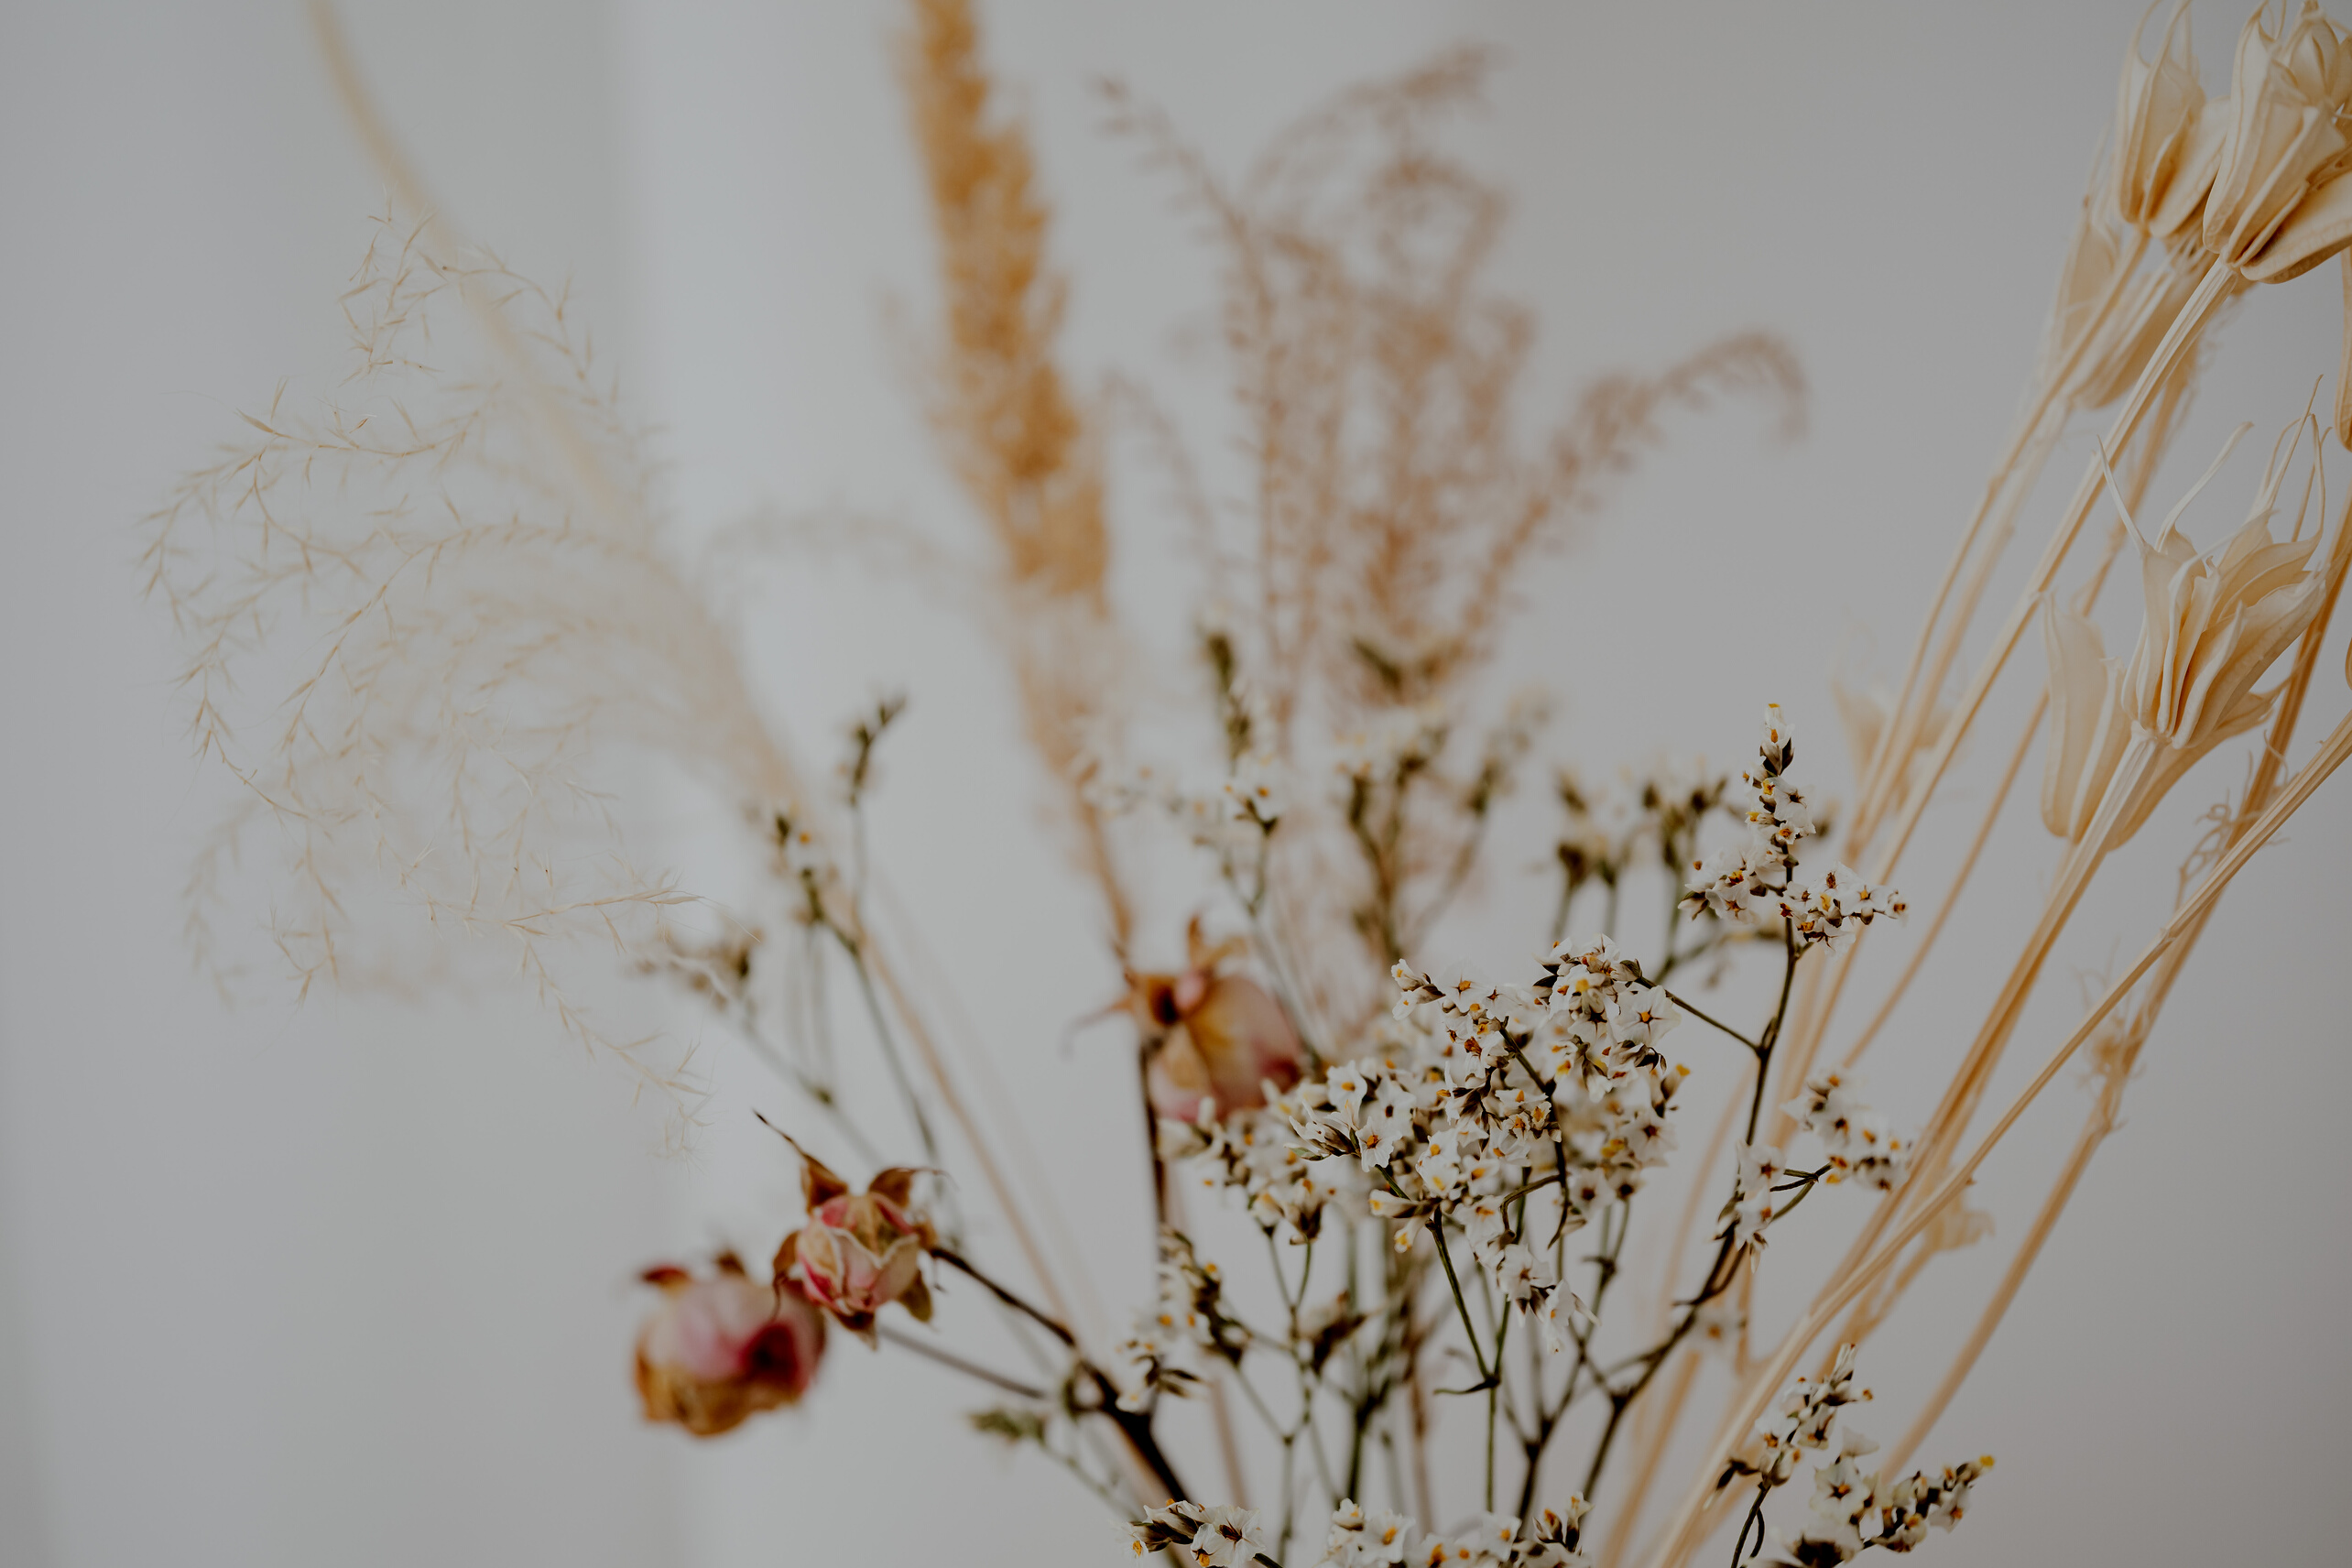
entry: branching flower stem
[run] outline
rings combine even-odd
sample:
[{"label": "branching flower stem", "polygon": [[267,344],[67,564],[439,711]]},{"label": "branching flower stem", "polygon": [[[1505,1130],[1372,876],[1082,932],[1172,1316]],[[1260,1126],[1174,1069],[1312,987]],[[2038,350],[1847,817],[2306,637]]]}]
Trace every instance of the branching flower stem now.
[{"label": "branching flower stem", "polygon": [[1155,1438],[1151,1413],[1122,1410],[1116,1403],[1118,1391],[1105,1374],[1083,1355],[1073,1334],[1058,1320],[989,1277],[958,1253],[947,1247],[934,1247],[931,1256],[981,1285],[1006,1306],[1031,1320],[1062,1344],[1073,1359],[1074,1366],[1092,1387],[1098,1400],[1094,1411],[1116,1425],[1141,1460],[1173,1498],[1190,1497]]},{"label": "branching flower stem", "polygon": [[1051,1402],[1051,1396],[1044,1390],[990,1369],[881,1323],[875,1325],[878,1339],[1024,1399],[1040,1403]]},{"label": "branching flower stem", "polygon": [[905,1103],[928,1163],[937,1167],[940,1162],[939,1147],[875,987],[860,942],[829,919],[827,924],[851,964],[864,1005],[890,1073]]},{"label": "branching flower stem", "polygon": [[[1878,746],[1864,770],[1863,812],[1870,812],[1900,776],[1898,759],[1908,757],[1922,719],[1911,715],[1912,699],[1922,692],[1920,678],[1935,626],[1996,500],[2009,482],[2035,431],[2046,422],[2053,408],[2069,412],[2071,405],[2060,393],[2122,294],[2148,242],[2145,234],[2135,230],[2130,255],[2114,270],[2090,321],[2081,327],[2064,361],[2040,379],[2033,404],[2013,428],[2009,443],[1987,485],[1923,617],[1888,722],[1882,728]],[[1857,843],[1867,838],[1870,820],[1866,815],[1856,824]]]},{"label": "branching flower stem", "polygon": [[[1632,1383],[1621,1390],[1604,1385],[1612,1408],[1579,1494],[1588,1499],[1593,1497],[1626,1415],[1697,1323],[1700,1310],[1728,1288],[1737,1276],[1733,1266],[1739,1253],[1732,1232],[1726,1230],[1701,1290],[1686,1302],[1678,1321],[1663,1340],[1636,1359],[1640,1370]],[[1752,1049],[1756,1058],[1756,1077],[1746,1124],[1746,1141],[1753,1140],[1767,1091],[1772,1053],[1785,1022],[1800,953],[1791,932],[1783,927],[1784,969],[1775,1012]],[[1809,1181],[1805,1192],[1774,1216],[1776,1222],[1793,1210],[1813,1189]]]},{"label": "branching flower stem", "polygon": [[1763,1053],[1768,1048],[1750,1037],[1699,1008],[1680,995],[1661,985],[1644,980],[1683,1011],[1747,1047],[1751,1052]]}]

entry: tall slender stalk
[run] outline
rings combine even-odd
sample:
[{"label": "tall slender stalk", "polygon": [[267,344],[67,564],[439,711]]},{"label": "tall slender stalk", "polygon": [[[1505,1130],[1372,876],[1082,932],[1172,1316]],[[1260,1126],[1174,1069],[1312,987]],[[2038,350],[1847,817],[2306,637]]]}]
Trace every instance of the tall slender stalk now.
[{"label": "tall slender stalk", "polygon": [[[2106,1079],[2064,1166],[1966,1342],[1910,1427],[1882,1463],[1898,1471],[1935,1423],[1987,1345],[2072,1195],[2092,1156],[2117,1125],[2121,1094],[2159,1010],[2201,936],[2210,914],[2210,905],[2160,962],[2118,1046],[2118,1060],[2106,1067]],[[2273,793],[2352,556],[2352,551],[2338,551],[2324,591],[2322,605],[2301,642],[2294,664],[2282,686],[2259,761],[2229,832],[2232,844]],[[2348,501],[2338,528],[2352,528],[2352,501]]]},{"label": "tall slender stalk", "polygon": [[[1891,840],[1882,852],[1875,880],[1889,881],[1927,804],[1969,731],[1989,691],[2017,646],[2042,594],[2049,589],[2096,501],[2105,474],[2105,458],[2094,458],[2050,542],[1954,713],[1920,783],[1911,788]],[[2153,399],[2183,355],[2190,352],[2206,322],[2224,299],[2235,274],[2226,262],[2213,262],[2171,327],[2114,420],[2103,451],[2121,451],[2131,440]]]},{"label": "tall slender stalk", "polygon": [[[1886,794],[1898,786],[1941,681],[1939,676],[1922,684],[1919,679],[1933,630],[1998,497],[2009,489],[2019,462],[2053,409],[2059,409],[2057,424],[2063,425],[2068,405],[2061,394],[2120,298],[2147,245],[2146,236],[2136,230],[2129,256],[2116,267],[2093,312],[2060,364],[2041,377],[2028,411],[2019,419],[1935,591],[1917,634],[1907,667],[1874,756],[1866,764],[1852,833],[1856,845],[1866,844]],[[1952,647],[1972,618],[1974,598],[1955,617],[1945,644]],[[2000,553],[1998,544],[1986,552],[1987,561]],[[2031,489],[2031,479],[2018,489]]]}]

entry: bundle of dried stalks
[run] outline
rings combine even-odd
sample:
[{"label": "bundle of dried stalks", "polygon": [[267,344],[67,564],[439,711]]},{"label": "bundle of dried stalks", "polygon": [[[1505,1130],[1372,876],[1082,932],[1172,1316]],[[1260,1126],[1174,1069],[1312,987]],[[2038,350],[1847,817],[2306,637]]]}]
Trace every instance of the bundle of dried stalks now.
[{"label": "bundle of dried stalks", "polygon": [[[916,0],[902,63],[940,241],[945,327],[933,419],[995,550],[995,613],[1031,742],[1064,791],[1118,952],[1147,917],[1186,928],[1180,971],[1130,976],[1160,1263],[1152,1303],[1116,1359],[1077,1318],[928,1020],[870,919],[855,827],[886,705],[856,729],[849,791],[833,806],[807,797],[716,624],[665,565],[643,464],[561,299],[472,256],[428,224],[390,227],[349,297],[358,369],[343,395],[307,419],[273,405],[256,437],[190,480],[155,521],[152,585],[180,617],[200,745],[233,768],[292,889],[278,945],[305,981],[348,972],[363,900],[504,938],[582,1039],[601,1036],[565,997],[557,939],[594,933],[633,962],[683,976],[758,1043],[757,996],[777,958],[758,934],[695,949],[665,928],[682,893],[621,856],[599,758],[637,748],[687,764],[743,803],[814,975],[851,979],[927,1168],[948,1158],[927,1114],[944,1105],[986,1178],[1045,1301],[1001,1284],[966,1244],[951,1192],[912,1160],[889,1160],[813,1065],[777,1052],[808,1105],[882,1167],[860,1192],[803,1154],[808,1213],[777,1251],[769,1291],[724,1256],[714,1280],[663,1267],[661,1308],[639,1349],[649,1414],[770,1409],[808,1388],[828,1313],[840,1327],[941,1362],[1013,1402],[977,1419],[1075,1473],[1128,1518],[1138,1551],[1279,1568],[1302,1530],[1327,1531],[1328,1562],[1580,1568],[1586,1511],[1606,1480],[1624,1486],[1601,1553],[1675,1568],[1737,1519],[1734,1564],[1759,1552],[1803,1450],[1815,1451],[1815,1497],[1785,1546],[1791,1563],[1845,1563],[1869,1547],[1905,1552],[1951,1526],[1990,1461],[1896,1474],[1938,1421],[2117,1122],[2125,1085],[2219,898],[2252,857],[2352,753],[2351,718],[2288,768],[2352,549],[2352,507],[2331,519],[2308,415],[2274,457],[2237,533],[2205,555],[2136,523],[2231,306],[2352,245],[2352,40],[2316,9],[2249,23],[2227,98],[2210,98],[2176,15],[2152,64],[2136,40],[2020,413],[1978,496],[1890,696],[1846,703],[1861,760],[1840,852],[1821,855],[1824,828],[1784,713],[1737,779],[1661,769],[1611,804],[1563,774],[1552,941],[1530,977],[1416,966],[1432,924],[1479,865],[1494,803],[1533,745],[1541,708],[1487,690],[1506,616],[1537,561],[1658,435],[1664,415],[1728,393],[1760,394],[1793,426],[1802,386],[1785,350],[1758,333],[1724,338],[1663,371],[1603,378],[1531,446],[1518,408],[1529,312],[1488,289],[1505,203],[1438,139],[1490,63],[1461,49],[1312,114],[1236,183],[1201,158],[1162,115],[1112,90],[1114,124],[1171,170],[1221,263],[1221,322],[1248,479],[1237,504],[1214,506],[1159,415],[1125,397],[1186,484],[1221,783],[1204,792],[1106,776],[1139,697],[1102,672],[1116,665],[1099,439],[1110,400],[1085,407],[1054,354],[1062,289],[1045,263],[1046,212],[1021,129],[994,111],[972,16],[962,0]],[[2097,1096],[2071,1153],[1947,1373],[1879,1468],[1848,1420],[1857,1356],[1937,1261],[1983,1241],[1970,1179],[2086,1044]],[[2170,916],[1986,1129],[1981,1116],[2044,972],[2110,859],[2205,757],[2259,726],[2261,746],[2236,802],[2209,816]],[[1995,901],[1997,930],[2023,935],[1951,1038],[1913,1030],[1939,1086],[1916,1138],[1862,1102],[1851,1079],[1937,947],[2050,718],[2042,794],[2054,873],[2046,887]],[[1908,902],[1889,887],[2031,623],[2051,626],[2052,670],[1966,842],[1947,893],[1872,1018],[1829,1055],[1859,966]],[[1706,1030],[1730,1092],[1649,1298],[1633,1310],[1626,1245],[1648,1174],[1676,1151],[1677,1096],[1690,1071],[1659,1043],[1685,1021]],[[1192,910],[1138,911],[1119,875],[1115,808],[1169,806],[1245,933],[1214,940]],[[1264,1430],[1274,1522],[1242,1506],[1251,1453],[1218,1407],[1215,1429],[1236,1500],[1211,1508],[1186,1497],[1160,1409],[1203,1387],[1238,1389]],[[1846,1224],[1844,1253],[1777,1335],[1750,1323],[1766,1240],[1820,1189],[1874,1193]],[[2114,410],[2018,597],[1988,639],[1976,628],[1997,569],[2057,439],[2082,415]],[[1036,1356],[1035,1380],[914,1337],[881,1315],[893,1303],[928,1323],[942,1298],[924,1269],[975,1287]],[[1269,1290],[1238,1308],[1170,1194],[1177,1173],[1226,1193],[1262,1235]],[[1483,1424],[1485,1508],[1507,1504],[1515,1448],[1518,1505],[1455,1538],[1420,1534],[1440,1506],[1428,1461],[1442,1409]],[[1729,1391],[1671,1512],[1644,1535],[1712,1345],[1726,1353]],[[1771,951],[1778,996],[1760,1022],[1692,999],[1735,945]],[[2130,659],[2105,661],[2089,619],[2126,545],[2137,544],[2144,616]],[[1688,919],[1637,953],[1616,928],[1619,890],[1658,879]],[[1563,1433],[1590,1410],[1593,1443],[1577,1491],[1542,1507]],[[2120,515],[2089,571],[2060,583],[2103,493]],[[270,650],[299,645],[310,663],[240,712],[240,691],[271,688]],[[2289,539],[2271,532],[2293,465],[2309,461]],[[1563,938],[1596,903],[1605,934]],[[1466,1362],[1474,1377],[1439,1389],[1436,1368]]]}]

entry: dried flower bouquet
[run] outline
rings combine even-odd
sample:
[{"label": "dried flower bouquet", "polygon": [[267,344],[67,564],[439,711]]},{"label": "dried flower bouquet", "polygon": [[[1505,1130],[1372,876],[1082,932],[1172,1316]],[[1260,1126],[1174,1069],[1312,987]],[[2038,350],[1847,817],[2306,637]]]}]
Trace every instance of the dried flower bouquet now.
[{"label": "dried flower bouquet", "polygon": [[[1136,1160],[1150,1164],[1159,1279],[1127,1335],[1093,1320],[985,1057],[955,1051],[866,860],[865,812],[895,701],[857,721],[835,787],[821,787],[755,702],[731,633],[671,554],[643,444],[598,375],[570,307],[447,231],[380,126],[326,12],[325,51],[395,199],[346,300],[356,357],[346,392],[314,411],[273,405],[153,519],[149,581],[185,634],[195,737],[240,780],[246,804],[198,867],[195,915],[241,898],[228,852],[258,844],[278,947],[302,984],[400,972],[413,920],[504,946],[571,1031],[692,1112],[692,1075],[657,1041],[612,1039],[576,997],[583,946],[696,992],[779,1077],[775,1123],[806,1198],[770,1260],[657,1266],[636,1368],[647,1416],[707,1437],[803,1398],[847,1334],[905,1350],[991,1392],[975,1427],[1062,1465],[1124,1520],[1135,1552],[1200,1563],[1683,1563],[1704,1549],[1812,1565],[1910,1549],[1960,1519],[1991,1459],[1906,1468],[1990,1338],[2106,1135],[2158,1015],[2229,881],[2352,752],[2352,720],[2306,748],[2296,733],[2352,552],[2321,482],[2320,443],[2352,443],[2352,390],[2278,436],[2246,512],[2216,528],[2221,459],[2179,497],[2150,496],[2224,309],[2341,256],[2352,293],[2352,40],[2312,2],[2249,18],[2219,96],[2190,54],[2184,5],[2136,38],[2021,414],[1957,542],[1891,697],[1846,704],[1859,769],[1833,822],[1813,748],[1770,706],[1740,770],[1661,770],[1613,795],[1558,775],[1557,913],[1537,958],[1480,971],[1424,968],[1434,924],[1466,886],[1544,718],[1540,696],[1496,702],[1497,644],[1526,564],[1602,500],[1676,408],[1738,396],[1796,421],[1802,382],[1773,339],[1734,335],[1655,374],[1600,380],[1533,451],[1519,439],[1528,314],[1482,285],[1504,200],[1443,149],[1444,118],[1477,93],[1486,59],[1466,50],[1337,97],[1228,182],[1145,103],[1113,88],[1109,114],[1211,234],[1221,272],[1221,332],[1251,485],[1238,505],[1211,505],[1172,422],[1130,382],[1082,396],[1056,359],[1062,299],[1025,131],[999,107],[966,0],[912,0],[901,67],[936,232],[942,321],[926,383],[938,441],[984,528],[985,612],[1115,964],[1136,1052]],[[1886,1449],[1853,1423],[1876,1334],[1932,1260],[1986,1236],[1966,1189],[2026,1108],[2087,1047],[2098,1088],[2079,1138],[1964,1345]],[[2053,870],[2011,968],[1995,980],[1933,1104],[1900,1121],[1861,1098],[1857,1070],[1929,963],[2039,735]],[[1997,1116],[1984,1103],[2052,952],[2108,856],[2132,852],[2156,805],[2217,747],[2252,757],[2246,785],[2185,852],[2177,904],[2042,1064]],[[1107,578],[1116,544],[1104,474],[1117,436],[1149,454],[1182,506],[1204,589],[1196,619],[1203,713],[1156,715]],[[713,907],[623,854],[612,758],[666,757],[733,800],[765,892],[700,935],[686,916]],[[1878,932],[1911,913],[1893,883],[2000,680],[2038,627],[2049,674],[1944,887],[1900,947]],[[1987,632],[1985,596],[2058,435],[2094,416],[2097,447],[2020,593]],[[1750,1315],[1770,1241],[1799,1224],[1853,1233],[1792,1322]],[[1197,845],[1217,900],[1157,907],[1132,871],[1155,833]],[[1670,1040],[1737,1087],[1712,1130],[1683,1128]],[[2143,593],[2138,641],[2110,658],[2091,613],[2127,551]],[[846,1094],[836,1041],[862,1036],[881,1058],[897,1107]],[[1879,948],[1901,964],[1873,1017],[1840,1029],[1851,975]],[[1674,1269],[1661,1296],[1640,1301],[1623,1261],[1638,1217]],[[1656,883],[1673,919],[1653,942],[1620,930],[1620,895]],[[1204,1240],[1256,1227],[1264,1277],[1232,1281]],[[1760,1017],[1709,995],[1727,967],[1777,974]],[[993,1364],[955,1330],[994,1313],[1026,1363]],[[1701,1172],[1678,1213],[1644,1192],[1670,1160]],[[1728,1368],[1725,1408],[1690,1428],[1706,1356]],[[1203,788],[1150,746],[1208,736]],[[1149,973],[1132,950],[1182,929],[1184,966]],[[1162,1419],[1186,1399],[1206,1410],[1191,1453]],[[287,648],[308,660],[291,687],[254,689]]]}]

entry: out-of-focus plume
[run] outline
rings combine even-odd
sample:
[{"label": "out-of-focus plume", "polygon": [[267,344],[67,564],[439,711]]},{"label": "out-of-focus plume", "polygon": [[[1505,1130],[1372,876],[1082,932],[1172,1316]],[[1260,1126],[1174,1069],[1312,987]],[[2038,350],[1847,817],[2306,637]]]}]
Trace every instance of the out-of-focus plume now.
[{"label": "out-of-focus plume", "polygon": [[334,395],[306,409],[282,391],[214,464],[185,478],[153,520],[146,556],[150,591],[169,604],[182,637],[195,744],[234,773],[245,795],[216,855],[201,863],[191,915],[202,951],[232,865],[267,880],[270,937],[302,981],[416,975],[431,959],[397,950],[421,925],[500,943],[578,1039],[620,1054],[650,1083],[681,1091],[680,1063],[605,1035],[575,1001],[564,953],[583,942],[632,957],[657,948],[670,910],[691,900],[670,876],[634,865],[612,807],[622,753],[663,755],[746,806],[789,809],[801,794],[794,767],[752,703],[727,638],[670,564],[648,464],[563,297],[539,289],[481,251],[456,248],[429,219],[386,215],[345,299],[353,368]]},{"label": "out-of-focus plume", "polygon": [[916,0],[901,48],[901,69],[938,244],[944,317],[930,415],[964,489],[996,545],[996,633],[1007,642],[1029,736],[1044,762],[1064,787],[1078,860],[1102,892],[1115,950],[1125,953],[1132,917],[1104,822],[1086,788],[1104,732],[1115,724],[1119,644],[1105,588],[1112,545],[1105,516],[1099,444],[1073,402],[1054,357],[1066,290],[1046,258],[1050,212],[1035,188],[1034,161],[1025,127],[992,107],[993,88],[969,0]]}]

